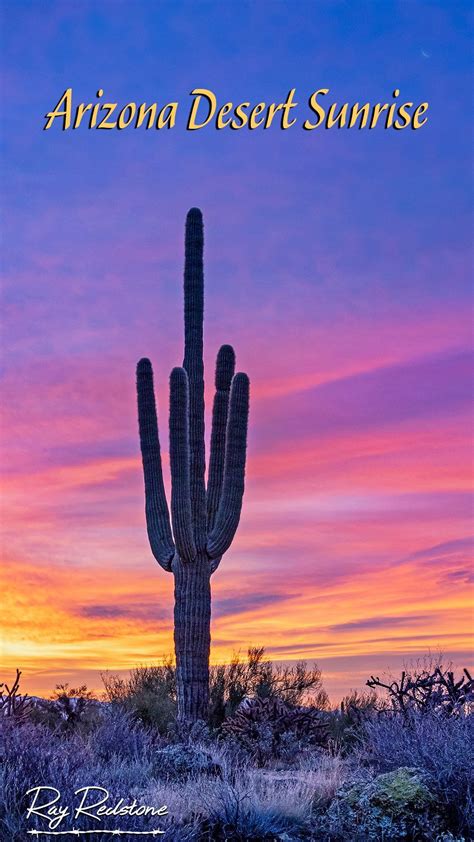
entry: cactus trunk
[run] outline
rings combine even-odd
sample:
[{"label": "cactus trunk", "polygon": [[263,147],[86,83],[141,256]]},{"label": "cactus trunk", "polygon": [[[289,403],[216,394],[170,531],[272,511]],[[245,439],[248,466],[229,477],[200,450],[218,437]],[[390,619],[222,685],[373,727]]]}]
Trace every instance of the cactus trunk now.
[{"label": "cactus trunk", "polygon": [[174,639],[175,645],[178,706],[178,720],[185,722],[207,719],[209,698],[209,667],[211,600],[209,563],[207,555],[203,554],[191,565],[180,562],[176,565],[175,576]]},{"label": "cactus trunk", "polygon": [[141,359],[137,367],[137,389],[140,438],[145,485],[147,531],[152,551],[160,565],[175,576],[174,634],[177,675],[178,721],[189,722],[208,718],[211,599],[210,579],[231,543],[239,523],[244,487],[246,444],[249,398],[249,382],[246,374],[234,374],[235,358],[233,349],[227,345],[222,346],[217,357],[209,471],[206,489],[204,418],[203,316],[204,310],[203,253],[203,228],[201,211],[192,208],[186,219],[184,284],[185,344],[183,367],[173,369],[170,379],[170,465],[172,485],[171,502],[171,521],[164,488],[152,367],[148,359]]}]

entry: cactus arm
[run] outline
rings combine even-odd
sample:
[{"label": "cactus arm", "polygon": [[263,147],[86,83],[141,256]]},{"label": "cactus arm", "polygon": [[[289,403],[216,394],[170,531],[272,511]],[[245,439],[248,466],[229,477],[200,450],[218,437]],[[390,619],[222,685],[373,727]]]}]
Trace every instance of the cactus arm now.
[{"label": "cactus arm", "polygon": [[171,571],[171,563],[175,553],[175,548],[173,542],[168,508],[163,480],[155,397],[154,393],[152,365],[148,359],[141,359],[137,366],[137,391],[140,441],[144,476],[146,505],[145,506],[147,529],[150,544],[154,557],[166,571]]},{"label": "cactus arm", "polygon": [[246,374],[238,373],[233,379],[230,393],[229,412],[227,427],[224,472],[221,496],[215,525],[209,536],[207,547],[207,552],[210,559],[216,560],[225,553],[231,543],[239,523],[244,487],[247,431],[249,402],[249,381]]},{"label": "cactus arm", "polygon": [[209,470],[207,492],[207,522],[208,534],[212,531],[215,524],[221,493],[224,470],[226,435],[230,389],[235,367],[235,354],[233,348],[228,345],[223,345],[220,349],[217,357],[215,383],[216,391],[214,399],[211,436]]},{"label": "cactus arm", "polygon": [[[209,535],[214,527],[218,510],[221,494],[224,469],[226,434],[230,389],[235,367],[235,354],[233,348],[228,345],[223,345],[217,355],[215,382],[216,391],[214,401],[213,410],[207,497],[207,526]],[[215,572],[221,560],[221,555],[210,562],[210,573]]]},{"label": "cactus arm", "polygon": [[170,377],[170,465],[172,485],[171,502],[171,511],[174,539],[179,556],[184,561],[192,561],[196,555],[196,550],[193,533],[190,488],[190,459],[188,410],[189,412],[189,389],[187,372],[182,368],[174,368]]},{"label": "cactus arm", "polygon": [[203,227],[201,210],[194,208],[188,212],[186,222],[185,245],[184,293],[185,303],[185,349],[183,365],[189,377],[189,434],[190,456],[190,482],[192,513],[196,549],[199,551],[205,548],[207,530],[206,525],[205,464],[204,427],[204,381],[203,346]]}]

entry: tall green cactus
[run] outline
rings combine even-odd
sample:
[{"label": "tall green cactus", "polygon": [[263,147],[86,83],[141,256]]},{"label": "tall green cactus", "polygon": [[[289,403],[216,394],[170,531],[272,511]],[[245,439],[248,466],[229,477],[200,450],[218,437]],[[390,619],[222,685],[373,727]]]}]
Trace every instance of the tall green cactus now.
[{"label": "tall green cactus", "polygon": [[137,389],[140,438],[145,486],[147,532],[153,554],[165,571],[173,572],[175,583],[174,633],[177,677],[178,719],[183,722],[206,718],[208,709],[211,600],[210,579],[231,543],[239,523],[244,487],[247,427],[249,403],[249,381],[246,374],[235,373],[235,356],[231,345],[222,345],[217,356],[209,470],[206,490],[205,467],[203,330],[203,226],[201,210],[194,208],[188,212],[186,223],[184,284],[185,348],[183,367],[173,369],[170,379],[170,416],[171,524],[163,480],[152,367],[148,359],[141,359],[137,367]]}]

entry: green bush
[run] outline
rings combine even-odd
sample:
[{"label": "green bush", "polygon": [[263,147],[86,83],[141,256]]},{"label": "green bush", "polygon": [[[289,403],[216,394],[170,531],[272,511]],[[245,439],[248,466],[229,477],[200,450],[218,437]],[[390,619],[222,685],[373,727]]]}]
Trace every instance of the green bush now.
[{"label": "green bush", "polygon": [[158,730],[161,734],[165,734],[176,717],[176,685],[175,668],[170,659],[164,659],[162,664],[158,666],[145,666],[136,668],[130,672],[129,678],[123,679],[116,675],[102,674],[106,697],[108,701],[117,704],[128,713],[145,725]]}]

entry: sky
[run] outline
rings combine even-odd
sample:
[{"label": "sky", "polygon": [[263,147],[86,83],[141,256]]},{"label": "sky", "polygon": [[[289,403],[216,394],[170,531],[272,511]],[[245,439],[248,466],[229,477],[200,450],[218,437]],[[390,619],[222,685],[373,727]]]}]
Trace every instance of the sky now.
[{"label": "sky", "polygon": [[[172,578],[155,563],[147,542],[135,396],[135,364],[143,355],[153,359],[168,491],[168,372],[182,361],[183,220],[189,207],[202,207],[205,226],[205,343],[207,430],[215,355],[224,341],[236,347],[238,368],[251,376],[251,404],[246,491],[239,532],[213,580],[212,662],[225,662],[235,652],[260,644],[274,661],[317,660],[333,700],[363,685],[368,676],[432,652],[461,667],[472,662],[472,397],[471,234],[472,216],[470,90],[472,75],[470,4],[446,2],[150,2],[4,2],[2,10],[2,421],[2,680],[21,667],[24,690],[48,695],[59,681],[101,688],[100,673],[156,662],[172,651]],[[195,87],[213,89],[219,102],[280,102],[295,87],[300,122],[311,92],[325,86],[331,102],[391,102],[395,87],[407,101],[429,101],[428,123],[417,131],[290,129],[185,131],[185,116]],[[43,131],[44,118],[69,86],[75,102],[96,102],[97,89],[104,89],[103,101],[181,103],[174,130]]]}]

